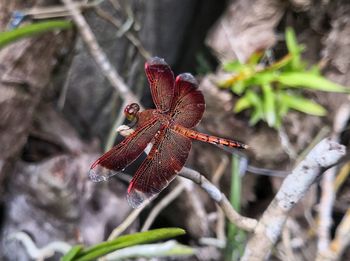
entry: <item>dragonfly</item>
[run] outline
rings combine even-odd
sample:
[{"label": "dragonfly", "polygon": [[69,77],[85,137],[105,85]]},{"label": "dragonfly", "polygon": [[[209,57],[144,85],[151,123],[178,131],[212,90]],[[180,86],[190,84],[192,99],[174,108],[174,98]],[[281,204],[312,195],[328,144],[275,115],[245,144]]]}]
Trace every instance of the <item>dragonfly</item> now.
[{"label": "dragonfly", "polygon": [[155,198],[173,180],[184,165],[188,157],[191,148],[192,140],[196,140],[238,149],[247,149],[248,146],[240,142],[201,133],[193,129],[201,121],[205,108],[205,102],[203,94],[198,88],[198,84],[194,76],[189,73],[182,73],[175,78],[173,71],[163,58],[154,57],[145,62],[145,71],[150,87],[152,98],[156,108],[140,111],[140,106],[136,103],[128,104],[124,110],[125,117],[130,121],[135,123],[134,132],[95,161],[90,168],[89,175],[92,180],[96,182],[108,180],[112,176],[121,172],[141,155],[149,144],[153,146],[131,180],[127,192],[127,199],[130,206],[136,208],[142,204]]}]

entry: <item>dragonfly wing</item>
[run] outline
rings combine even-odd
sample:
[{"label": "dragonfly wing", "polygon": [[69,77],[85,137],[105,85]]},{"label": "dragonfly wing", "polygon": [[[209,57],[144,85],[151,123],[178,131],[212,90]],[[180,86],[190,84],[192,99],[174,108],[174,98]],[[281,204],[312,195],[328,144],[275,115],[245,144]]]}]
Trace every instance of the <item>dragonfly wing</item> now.
[{"label": "dragonfly wing", "polygon": [[176,97],[172,106],[172,109],[174,122],[188,128],[192,128],[198,124],[202,118],[205,108],[205,103],[204,98],[202,92],[198,88],[198,84],[195,78],[190,74],[188,73],[184,73],[177,76],[175,84],[175,91]]},{"label": "dragonfly wing", "polygon": [[153,119],[139,127],[130,135],[126,138],[120,143],[104,154],[92,164],[91,168],[89,172],[89,176],[91,180],[96,182],[105,181],[112,176],[116,174],[122,170],[127,166],[133,162],[144,150],[154,137],[160,128],[161,124],[155,119]]},{"label": "dragonfly wing", "polygon": [[168,111],[170,109],[171,105],[174,95],[174,75],[169,65],[162,58],[154,57],[146,62],[145,66],[145,70],[150,86],[152,97],[157,109],[164,111]]},{"label": "dragonfly wing", "polygon": [[187,159],[191,146],[191,141],[190,139],[179,134],[170,129],[166,129],[161,132],[151,151],[138,170],[129,185],[127,198],[130,205],[134,208],[139,207],[144,201],[151,200],[169,184],[175,177],[177,173],[181,170]]}]

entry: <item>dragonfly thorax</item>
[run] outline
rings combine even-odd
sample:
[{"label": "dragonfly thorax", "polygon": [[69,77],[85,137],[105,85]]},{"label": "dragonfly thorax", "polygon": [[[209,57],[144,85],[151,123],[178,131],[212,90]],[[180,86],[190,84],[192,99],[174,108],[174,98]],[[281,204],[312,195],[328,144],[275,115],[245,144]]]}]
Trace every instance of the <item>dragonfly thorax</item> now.
[{"label": "dragonfly thorax", "polygon": [[167,126],[168,127],[173,124],[173,121],[171,116],[167,113],[163,112],[159,110],[154,110],[153,113],[156,117],[159,123],[160,122],[163,126]]}]

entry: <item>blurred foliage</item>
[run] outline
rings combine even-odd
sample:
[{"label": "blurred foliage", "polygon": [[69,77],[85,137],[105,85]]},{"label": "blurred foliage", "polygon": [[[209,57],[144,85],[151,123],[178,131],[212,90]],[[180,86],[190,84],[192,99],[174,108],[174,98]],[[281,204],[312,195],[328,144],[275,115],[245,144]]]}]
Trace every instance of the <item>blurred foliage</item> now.
[{"label": "blurred foliage", "polygon": [[196,55],[196,60],[197,64],[196,71],[195,69],[197,75],[205,75],[213,71],[213,69],[208,59],[205,55],[204,53],[200,52]]},{"label": "blurred foliage", "polygon": [[244,110],[251,109],[250,124],[254,125],[261,120],[266,122],[271,127],[278,129],[281,125],[284,116],[291,110],[295,110],[312,115],[318,116],[322,116],[326,115],[326,109],[319,104],[303,96],[302,91],[306,89],[331,92],[343,92],[349,93],[350,89],[332,82],[320,75],[319,67],[315,66],[308,67],[305,61],[302,60],[301,56],[304,46],[298,44],[295,33],[292,28],[287,28],[285,37],[288,53],[281,59],[269,65],[263,65],[264,56],[262,52],[258,52],[253,54],[246,63],[242,63],[235,61],[225,64],[223,68],[228,72],[233,72],[235,73],[219,85],[224,88],[229,88],[236,94],[240,96],[234,108],[234,112],[238,113]]},{"label": "blurred foliage", "polygon": [[46,32],[48,32],[56,30],[61,30],[68,29],[72,28],[73,25],[71,21],[65,20],[51,20],[49,21],[39,22],[22,26],[9,31],[1,32],[0,33],[0,49],[13,42],[21,39],[25,37],[30,37]]},{"label": "blurred foliage", "polygon": [[[246,242],[246,235],[245,231],[241,230],[234,224],[228,222],[227,242],[225,252],[225,260],[229,261],[234,260],[239,260],[243,253]],[[232,154],[231,173],[230,196],[230,200],[231,204],[236,211],[240,213],[241,207],[241,193],[242,181],[240,164],[240,156],[236,154]]]},{"label": "blurred foliage", "polygon": [[[185,230],[178,228],[161,228],[163,229],[158,229],[126,235],[121,236],[113,240],[107,241],[101,243],[88,248],[84,248],[83,246],[79,245],[73,247],[66,255],[61,258],[61,261],[83,261],[94,260],[107,254],[123,248],[152,242],[175,237],[176,236],[185,235]],[[187,250],[186,254],[190,253]]]}]

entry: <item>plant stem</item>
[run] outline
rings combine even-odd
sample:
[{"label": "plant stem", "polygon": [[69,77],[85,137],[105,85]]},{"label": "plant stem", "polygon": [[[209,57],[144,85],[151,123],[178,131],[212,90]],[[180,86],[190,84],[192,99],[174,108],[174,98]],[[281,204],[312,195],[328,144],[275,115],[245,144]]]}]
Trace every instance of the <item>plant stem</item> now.
[{"label": "plant stem", "polygon": [[[229,223],[228,228],[228,238],[225,256],[225,260],[235,260],[239,259],[239,257],[243,252],[244,246],[243,244],[245,240],[245,233],[232,223]],[[231,174],[231,180],[230,202],[234,209],[239,212],[241,207],[240,203],[241,197],[241,180],[239,168],[240,162],[239,156],[235,154],[232,155]]]}]

